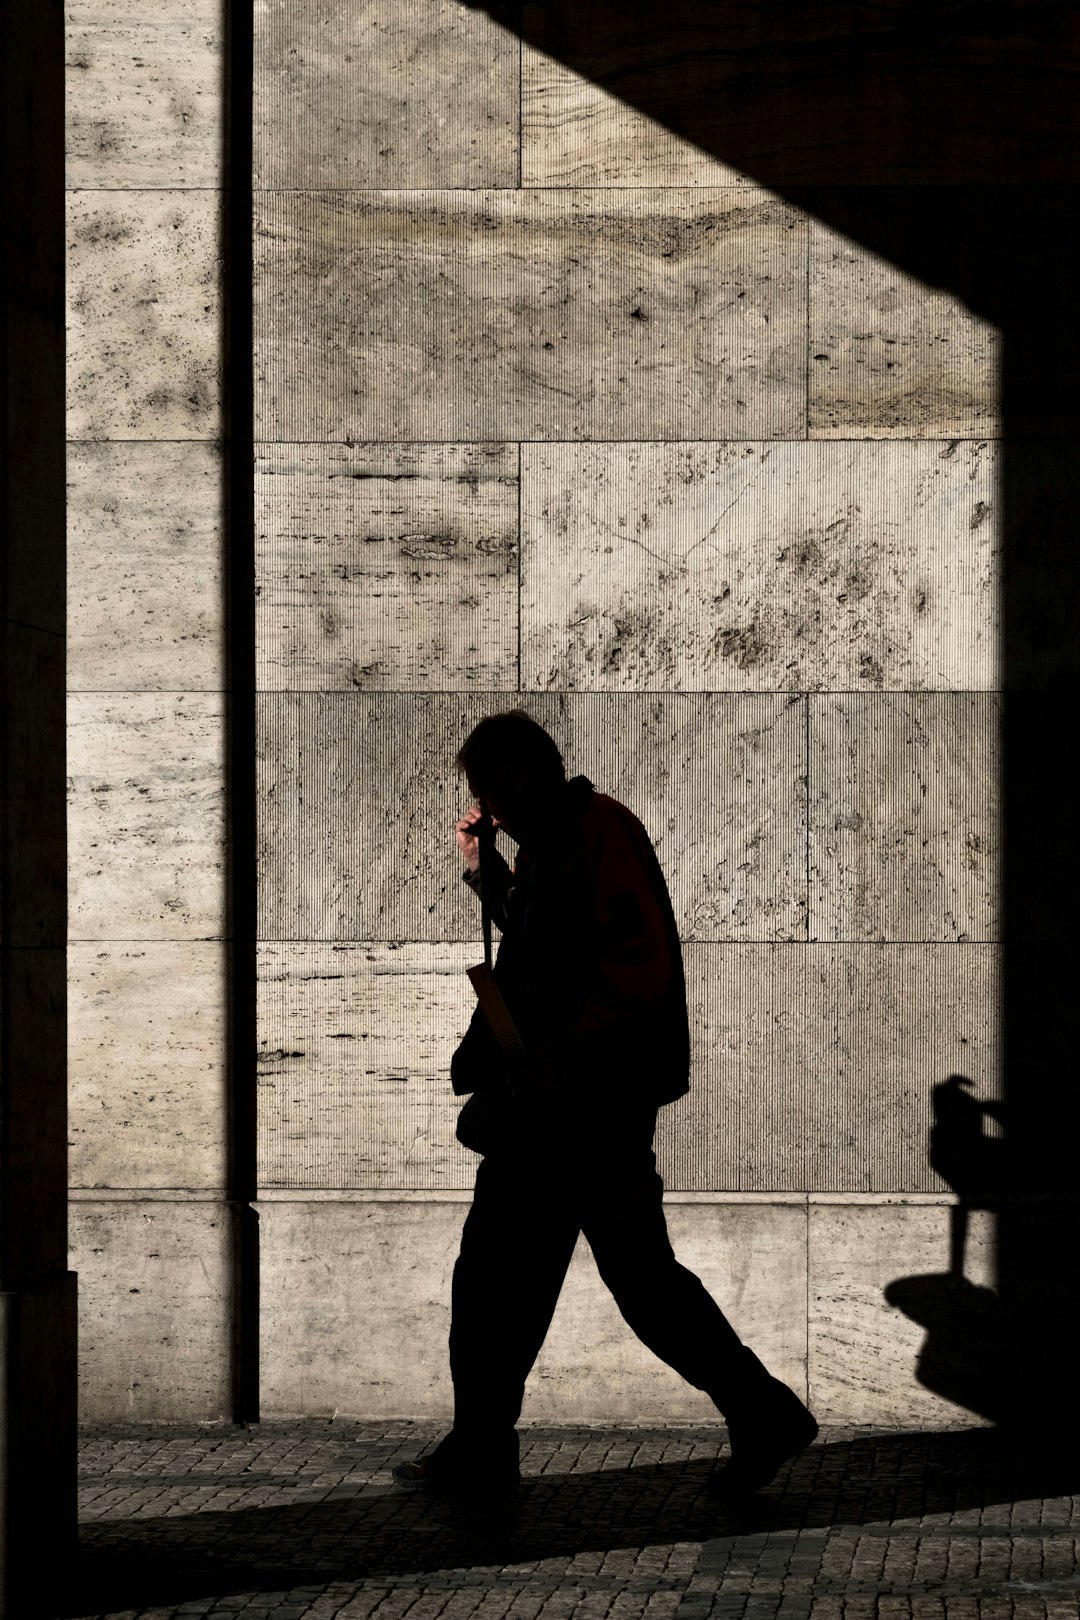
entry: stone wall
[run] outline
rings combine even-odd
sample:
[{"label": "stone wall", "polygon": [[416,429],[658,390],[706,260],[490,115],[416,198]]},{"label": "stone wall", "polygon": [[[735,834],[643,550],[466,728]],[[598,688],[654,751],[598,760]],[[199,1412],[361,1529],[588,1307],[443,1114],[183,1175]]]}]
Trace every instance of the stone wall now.
[{"label": "stone wall", "polygon": [[[450,1272],[475,1160],[455,1143],[447,1064],[471,1003],[463,968],[480,954],[478,910],[461,883],[452,825],[468,803],[451,765],[458,743],[482,714],[521,704],[552,730],[568,762],[643,818],[667,874],[684,942],[695,1052],[691,1095],[664,1114],[659,1149],[675,1242],[757,1349],[831,1421],[971,1422],[915,1377],[924,1330],[883,1297],[891,1281],[948,1272],[951,1190],[928,1162],[933,1086],[962,1073],[983,1100],[998,1093],[997,333],[946,291],[927,286],[629,108],[458,0],[428,8],[261,0],[256,12],[255,390],[261,895],[259,1117],[263,1412],[442,1415],[451,1409],[445,1354]],[[638,1346],[580,1251],[527,1398],[526,1419],[707,1420],[712,1407]],[[967,1237],[968,1280],[992,1282],[991,1230],[977,1215]]]},{"label": "stone wall", "polygon": [[226,1185],[224,691],[221,406],[222,83],[221,0],[175,0],[148,8],[119,0],[70,0],[67,21],[69,243],[68,280],[70,1155],[73,1257],[80,1281],[81,1416],[85,1419],[207,1419],[230,1411],[230,1271]]},{"label": "stone wall", "polygon": [[[664,1116],[659,1147],[675,1244],[750,1340],[829,1420],[970,1422],[915,1377],[924,1330],[883,1297],[890,1282],[947,1271],[952,1192],[928,1162],[932,1087],[959,1072],[984,1100],[999,1092],[997,581],[1000,537],[996,331],[967,309],[656,124],[458,0],[427,8],[260,0],[255,9],[255,435],[259,817],[259,1174],[262,1412],[446,1415],[449,1275],[476,1161],[454,1142],[448,1059],[471,1007],[464,967],[480,955],[479,916],[461,881],[452,827],[465,802],[451,759],[481,715],[520,703],[552,729],[569,763],[642,816],[666,870],[684,942],[694,1045],[693,1090]],[[233,1284],[227,1156],[224,572],[221,388],[221,0],[174,0],[150,14],[124,0],[77,0],[68,6],[71,1169],[84,1418],[211,1418],[229,1414]],[[581,1252],[529,1390],[526,1418],[706,1420],[713,1410],[636,1344]],[[976,1213],[967,1238],[968,1279],[993,1280],[990,1221]]]}]

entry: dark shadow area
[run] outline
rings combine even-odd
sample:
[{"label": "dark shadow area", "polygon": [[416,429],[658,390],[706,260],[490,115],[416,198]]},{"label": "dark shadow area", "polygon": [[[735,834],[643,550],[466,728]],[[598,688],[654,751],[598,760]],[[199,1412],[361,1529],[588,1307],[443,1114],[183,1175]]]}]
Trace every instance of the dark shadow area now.
[{"label": "dark shadow area", "polygon": [[226,1150],[230,1259],[230,1350],[231,1416],[239,1423],[259,1420],[259,1260],[257,1144],[257,830],[256,597],[254,486],[252,143],[254,0],[237,0],[223,9],[223,78],[228,91],[222,129],[223,289],[221,336],[223,373],[222,514],[226,542],[223,612],[226,658],[226,761],[227,1048],[228,1058]]},{"label": "dark shadow area", "polygon": [[224,1512],[132,1518],[83,1526],[80,1560],[64,1615],[131,1610],[247,1591],[277,1591],[329,1582],[405,1577],[419,1581],[431,1573],[574,1557],[577,1553],[711,1540],[776,1530],[876,1524],[1065,1493],[1080,1485],[1080,1460],[1057,1466],[1027,1461],[1010,1452],[998,1430],[975,1430],[866,1436],[814,1446],[787,1469],[781,1480],[736,1512],[706,1493],[713,1465],[709,1460],[526,1478],[515,1515],[496,1526],[464,1514],[449,1503],[382,1487],[340,1487],[332,1500]]},{"label": "dark shadow area", "polygon": [[949,1272],[896,1279],[885,1290],[886,1301],[925,1328],[927,1335],[914,1368],[920,1382],[937,1395],[986,1418],[1000,1420],[1008,1413],[1008,1385],[1005,1376],[1005,1326],[1000,1299],[994,1289],[975,1284],[965,1274],[969,1217],[972,1210],[988,1210],[1000,1216],[1005,1185],[1004,1138],[987,1130],[988,1121],[1000,1127],[1006,1122],[1003,1104],[974,1097],[970,1079],[954,1074],[933,1087],[934,1122],[930,1134],[930,1165],[958,1196],[950,1212]]},{"label": "dark shadow area", "polygon": [[[1078,1137],[1076,996],[1071,987],[1069,933],[1080,895],[1070,775],[1080,576],[1076,561],[1080,347],[1071,238],[1077,211],[1080,31],[1074,6],[1054,0],[886,0],[876,5],[786,3],[747,7],[730,0],[593,0],[499,5],[483,8],[548,56],[927,285],[946,290],[999,329],[1002,343],[1000,687],[1004,688],[1000,776],[1003,829],[1004,1066],[1009,1132],[999,1155],[998,1286],[1001,1314],[1000,1371],[988,1403],[1002,1420],[1035,1429],[1078,1423],[1062,1396],[1070,1387],[1080,1229],[1074,1162]],[[942,1343],[942,1300],[906,1301],[933,1316]],[[975,1341],[960,1334],[950,1359],[961,1362]],[[928,1375],[959,1389],[962,1369],[941,1372]],[[526,106],[525,129],[544,109],[535,100]]]}]

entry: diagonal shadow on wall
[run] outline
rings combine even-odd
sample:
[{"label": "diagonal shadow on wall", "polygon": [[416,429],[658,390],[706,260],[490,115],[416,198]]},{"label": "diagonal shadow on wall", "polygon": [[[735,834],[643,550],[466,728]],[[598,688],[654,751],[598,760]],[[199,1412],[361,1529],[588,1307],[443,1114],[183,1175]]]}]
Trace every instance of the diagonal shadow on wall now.
[{"label": "diagonal shadow on wall", "polygon": [[[1070,1325],[1076,1313],[1080,1217],[1073,1167],[1077,1142],[1076,1007],[1065,953],[1079,888],[1069,780],[1080,580],[1074,557],[1080,339],[1069,231],[1077,203],[1080,39],[1073,8],[1056,0],[885,0],[873,6],[789,0],[754,6],[727,0],[562,0],[510,5],[493,0],[482,9],[559,64],[931,287],[946,289],[998,328],[1002,338],[1001,625],[998,685],[1004,689],[1003,1042],[1007,1118],[997,1192],[998,1286],[1004,1333],[992,1415],[1046,1435],[1068,1421]],[[951,1398],[979,1411],[986,1393],[969,1387],[953,1366]],[[977,1323],[953,1315],[954,1342],[978,1342]]]}]

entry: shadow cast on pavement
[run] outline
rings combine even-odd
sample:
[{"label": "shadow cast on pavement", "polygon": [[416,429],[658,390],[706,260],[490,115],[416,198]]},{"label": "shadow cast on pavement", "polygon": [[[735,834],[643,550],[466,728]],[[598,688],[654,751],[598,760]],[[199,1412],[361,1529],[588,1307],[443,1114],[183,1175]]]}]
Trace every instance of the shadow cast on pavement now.
[{"label": "shadow cast on pavement", "polygon": [[[280,1591],[341,1581],[359,1583],[401,1580],[423,1586],[425,1575],[490,1567],[493,1580],[510,1566],[571,1559],[581,1553],[702,1542],[769,1531],[813,1529],[917,1519],[1069,1492],[1080,1480],[1080,1461],[1021,1458],[993,1428],[860,1436],[818,1443],[787,1467],[770,1488],[735,1510],[707,1492],[715,1468],[710,1459],[525,1478],[515,1510],[497,1523],[442,1500],[395,1491],[387,1482],[345,1484],[321,1500],[100,1521],[84,1526],[79,1560],[61,1617],[174,1604],[237,1592]],[[574,1575],[556,1568],[551,1575],[574,1585]],[[253,1489],[266,1483],[265,1476],[252,1475]]]}]

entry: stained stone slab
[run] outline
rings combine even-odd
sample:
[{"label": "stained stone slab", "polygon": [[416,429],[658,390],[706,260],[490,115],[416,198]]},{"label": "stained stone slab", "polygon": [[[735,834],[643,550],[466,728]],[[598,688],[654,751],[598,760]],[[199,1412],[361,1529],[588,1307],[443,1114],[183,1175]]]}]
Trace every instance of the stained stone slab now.
[{"label": "stained stone slab", "polygon": [[68,451],[68,685],[70,690],[217,690],[224,688],[224,552],[220,450],[211,443],[72,444]]},{"label": "stained stone slab", "polygon": [[75,192],[68,196],[68,436],[74,439],[207,439],[220,433],[220,193],[210,191]]},{"label": "stained stone slab", "polygon": [[[962,1159],[958,1179],[980,1174],[968,1142],[939,1142],[930,1165],[936,1091],[951,1074],[964,1074],[976,1099],[1000,1098],[999,961],[993,946],[689,944],[684,949],[693,1054],[689,1096],[660,1112],[657,1162],[669,1191],[755,1193],[832,1190],[859,1194],[949,1191],[936,1161]],[[476,1161],[453,1137],[460,1102],[450,1090],[450,1059],[475,1003],[464,969],[480,956],[476,944],[386,944],[266,943],[259,951],[259,1175],[262,1188],[452,1191],[471,1187]]]},{"label": "stained stone slab", "polygon": [[149,1199],[140,1202],[76,1201],[71,1205],[72,1268],[78,1272],[79,1410],[83,1422],[227,1421],[231,1418],[230,1311],[232,1288],[226,1206],[218,1202],[160,1202]]},{"label": "stained stone slab", "polygon": [[997,585],[1000,549],[1000,505],[994,453],[989,444],[855,443],[728,444],[530,444],[522,446],[522,682],[533,689],[717,689],[989,688],[997,679]]},{"label": "stained stone slab", "polygon": [[255,11],[254,183],[257,188],[515,186],[518,182],[519,43],[514,32],[493,21],[483,10],[444,0],[422,6],[401,6],[393,0],[368,0],[360,7],[343,0],[307,0],[300,8],[286,0],[257,0]]},{"label": "stained stone slab", "polygon": [[936,693],[825,694],[810,699],[810,829],[811,937],[816,939],[993,940],[999,923],[1000,843],[1000,697],[991,693]]},{"label": "stained stone slab", "polygon": [[801,1190],[812,1184],[814,1120],[819,1090],[837,1087],[831,984],[834,963],[803,945],[713,944],[688,943],[683,951],[691,1029],[692,1066],[689,1094],[659,1113],[656,1145],[657,1165],[669,1189],[708,1191]]},{"label": "stained stone slab", "polygon": [[[464,886],[453,828],[471,799],[452,762],[459,746],[482,715],[518,706],[505,696],[442,694],[263,694],[258,703],[261,939],[409,941],[479,939],[477,902]],[[634,810],[649,831],[667,876],[681,930],[688,939],[785,939],[805,937],[806,830],[805,815],[806,700],[777,694],[584,694],[524,694],[520,704],[556,737],[570,774],[580,773]]]},{"label": "stained stone slab", "polygon": [[816,222],[810,227],[809,310],[809,435],[813,438],[981,438],[1001,435],[1001,337],[994,325],[967,308],[955,293],[926,284],[848,238]]},{"label": "stained stone slab", "polygon": [[[616,93],[600,80],[575,71],[544,45],[556,46],[547,36],[556,18],[546,5],[526,5],[528,45],[522,51],[522,183],[527,186],[621,186],[753,185],[753,181]],[[656,52],[678,51],[678,41],[671,36],[671,15],[656,14],[664,40],[656,40]],[[612,30],[612,59],[618,60],[620,42]]]},{"label": "stained stone slab", "polygon": [[257,685],[272,689],[516,687],[518,671],[518,449],[508,445],[328,445],[262,446],[255,465]]},{"label": "stained stone slab", "polygon": [[[993,1224],[988,1212],[972,1212],[965,1249],[965,1280],[952,1284],[949,1275],[950,1207],[905,1204],[841,1206],[813,1203],[809,1212],[809,1361],[811,1405],[820,1422],[928,1427],[972,1426],[988,1415],[979,1408],[988,1370],[978,1365],[978,1355],[996,1354],[987,1327],[996,1320],[996,1297],[993,1292]],[[885,1288],[906,1281],[903,1296],[914,1316],[885,1298]]]},{"label": "stained stone slab", "polygon": [[257,198],[255,285],[256,437],[295,440],[789,437],[805,433],[805,221],[791,206],[745,188],[669,190],[574,190],[270,193]]},{"label": "stained stone slab", "polygon": [[[998,947],[987,944],[873,944],[807,948],[828,977],[822,1009],[831,1023],[830,1061],[820,1074],[810,1058],[807,1187],[861,1193],[985,1189],[992,1177],[981,1149],[1001,1134],[991,1115],[983,1110],[982,1135],[976,1142],[960,1139],[949,1121],[948,1101],[963,1090],[980,1105],[1000,1103],[1004,1088],[1004,1055],[1002,1035],[1003,955]],[[970,1083],[966,1088],[951,1083],[957,1076]]]},{"label": "stained stone slab", "polygon": [[223,104],[222,0],[170,0],[167,6],[136,7],[127,0],[75,0],[65,6],[67,96],[67,185],[71,188],[205,187],[220,184]]},{"label": "stained stone slab", "polygon": [[454,1099],[449,1080],[450,1057],[472,1014],[475,997],[465,971],[478,955],[470,944],[348,944],[262,944],[258,956],[259,1060],[259,1182],[261,1187],[374,1188],[471,1188],[477,1158],[456,1141],[454,1132],[460,1099]]},{"label": "stained stone slab", "polygon": [[74,940],[220,939],[225,925],[224,700],[219,694],[79,693],[69,699],[68,747],[69,797],[69,937]]},{"label": "stained stone slab", "polygon": [[224,945],[212,942],[76,945],[69,946],[68,1060],[69,1064],[69,1178],[74,1187],[225,1189],[226,1179],[226,965]]},{"label": "stained stone slab", "polygon": [[[394,1203],[276,1202],[260,1204],[262,1344],[261,1397],[264,1417],[407,1413],[412,1418],[449,1418],[453,1406],[446,1352],[451,1274],[467,1203],[402,1200]],[[583,1241],[575,1254],[546,1343],[527,1386],[524,1422],[602,1422],[715,1421],[716,1407],[643,1347],[620,1316]],[[736,1327],[780,1376],[805,1390],[806,1211],[798,1207],[694,1205],[668,1208],[669,1228],[677,1257],[698,1271]]]},{"label": "stained stone slab", "polygon": [[657,1164],[671,1189],[745,1191],[947,1192],[951,1185],[937,1161],[960,1164],[959,1177],[986,1175],[966,1141],[939,1140],[930,1159],[936,1105],[953,1094],[939,1091],[952,1074],[968,1078],[973,1097],[992,1102],[1001,1099],[1000,958],[988,945],[690,945],[685,948],[694,1065],[689,1094],[659,1114]]}]

